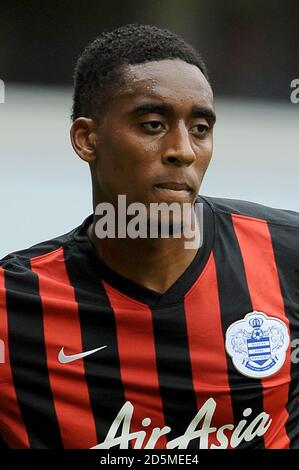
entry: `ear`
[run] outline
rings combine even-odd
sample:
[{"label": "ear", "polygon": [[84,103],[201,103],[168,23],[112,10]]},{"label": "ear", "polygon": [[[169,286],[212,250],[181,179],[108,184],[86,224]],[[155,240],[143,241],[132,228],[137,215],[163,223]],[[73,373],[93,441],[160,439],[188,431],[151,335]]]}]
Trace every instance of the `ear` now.
[{"label": "ear", "polygon": [[93,162],[96,158],[96,142],[97,138],[96,129],[96,124],[94,120],[84,117],[80,117],[75,120],[72,125],[70,129],[70,135],[71,141],[73,148],[80,158],[85,161],[89,163]]}]

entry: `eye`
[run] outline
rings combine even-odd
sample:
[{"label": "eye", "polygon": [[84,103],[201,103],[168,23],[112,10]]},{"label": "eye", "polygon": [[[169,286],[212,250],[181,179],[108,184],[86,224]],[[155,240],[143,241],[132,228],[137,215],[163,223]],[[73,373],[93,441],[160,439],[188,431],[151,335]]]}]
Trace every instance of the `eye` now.
[{"label": "eye", "polygon": [[199,137],[203,137],[209,132],[210,128],[208,125],[202,124],[198,124],[192,128],[195,135]]},{"label": "eye", "polygon": [[163,126],[161,122],[157,120],[154,120],[146,122],[140,124],[142,128],[143,128],[149,131],[156,131],[162,129],[162,125]]}]

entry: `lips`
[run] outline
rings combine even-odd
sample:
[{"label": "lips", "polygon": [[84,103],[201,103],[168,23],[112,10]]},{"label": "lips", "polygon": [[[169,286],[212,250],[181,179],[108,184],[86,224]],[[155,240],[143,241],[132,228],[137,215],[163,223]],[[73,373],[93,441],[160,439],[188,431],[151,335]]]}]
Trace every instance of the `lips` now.
[{"label": "lips", "polygon": [[163,189],[166,189],[176,191],[186,191],[190,192],[191,190],[190,186],[188,184],[184,183],[169,181],[170,182],[165,182],[156,184],[155,187]]}]

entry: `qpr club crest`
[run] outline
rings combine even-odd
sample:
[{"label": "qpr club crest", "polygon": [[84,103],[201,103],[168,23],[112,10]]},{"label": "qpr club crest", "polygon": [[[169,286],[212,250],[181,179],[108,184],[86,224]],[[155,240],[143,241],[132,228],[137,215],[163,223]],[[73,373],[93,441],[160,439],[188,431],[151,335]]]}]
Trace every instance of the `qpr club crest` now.
[{"label": "qpr club crest", "polygon": [[274,317],[267,316],[264,312],[253,311],[247,314],[243,320],[237,321],[228,328],[226,334],[226,350],[231,357],[234,365],[239,372],[249,377],[256,378],[262,378],[270,376],[274,374],[281,368],[284,363],[286,355],[286,351],[289,345],[289,334],[286,325],[280,320]]}]

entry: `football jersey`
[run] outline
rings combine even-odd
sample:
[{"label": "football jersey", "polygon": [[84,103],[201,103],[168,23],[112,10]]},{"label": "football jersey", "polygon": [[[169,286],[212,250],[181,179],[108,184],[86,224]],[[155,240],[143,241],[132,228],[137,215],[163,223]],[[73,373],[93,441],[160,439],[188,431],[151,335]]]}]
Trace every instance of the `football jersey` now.
[{"label": "football jersey", "polygon": [[299,355],[296,350],[299,346],[299,214],[293,211],[272,208],[246,201],[200,196],[197,201],[203,203],[203,242],[190,265],[166,292],[160,293],[145,287],[115,272],[101,260],[87,235],[87,227],[93,222],[93,214],[89,215],[82,224],[67,233],[29,248],[6,255],[0,262],[0,433],[3,444],[11,448],[52,449],[91,448],[193,449],[242,448],[299,448]]}]

